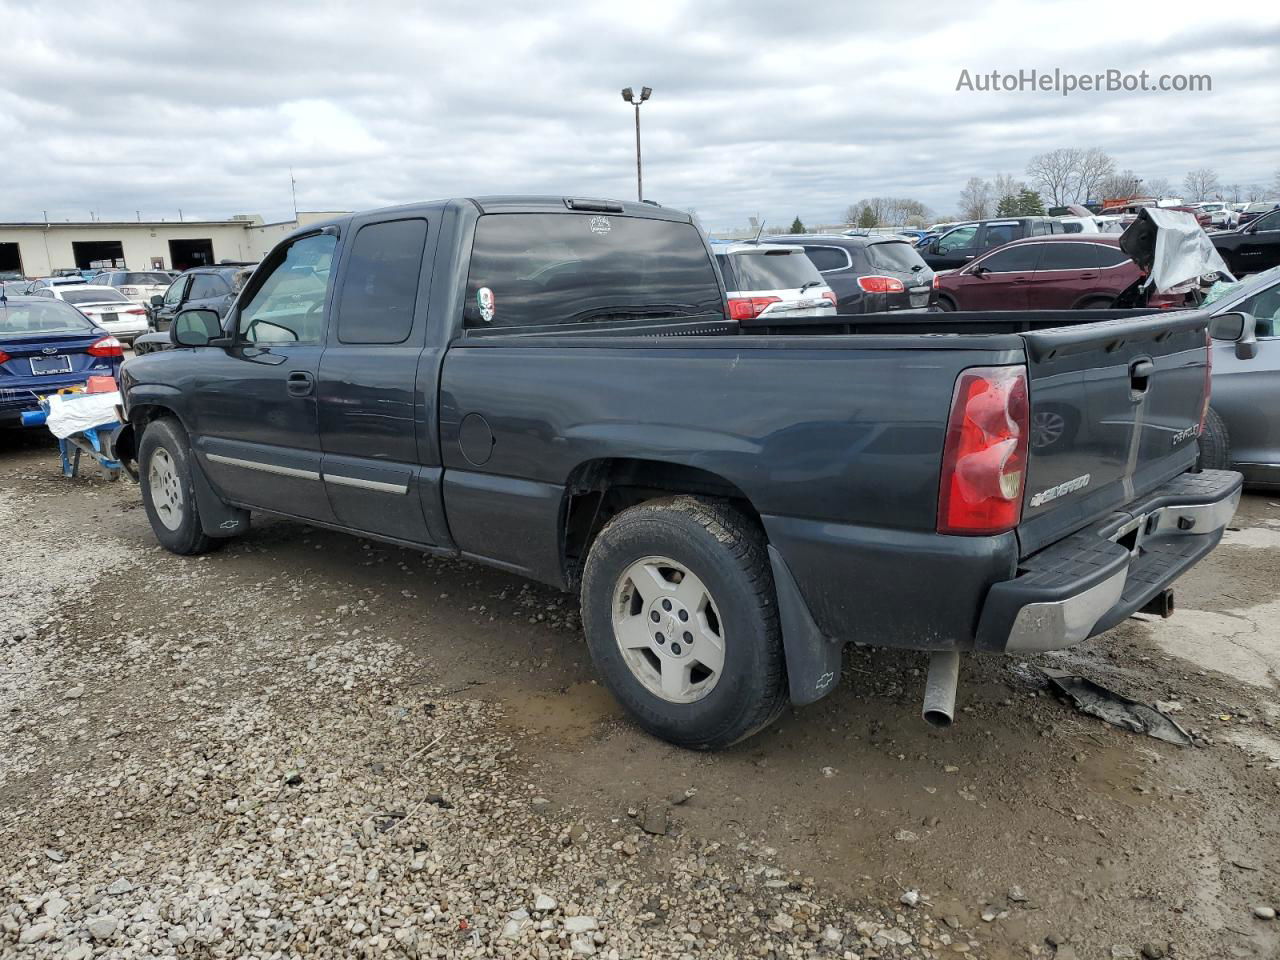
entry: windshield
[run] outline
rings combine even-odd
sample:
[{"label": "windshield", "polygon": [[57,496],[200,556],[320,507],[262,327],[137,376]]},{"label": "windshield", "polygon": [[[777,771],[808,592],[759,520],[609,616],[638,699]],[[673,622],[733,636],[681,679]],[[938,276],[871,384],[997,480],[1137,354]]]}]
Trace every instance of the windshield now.
[{"label": "windshield", "polygon": [[757,253],[737,253],[732,255],[733,266],[737,274],[740,289],[746,291],[781,290],[798,288],[813,281],[822,282],[821,274],[805,254],[799,251],[780,250]]},{"label": "windshield", "polygon": [[[116,282],[126,285],[166,285],[171,281],[167,274],[159,273],[128,273],[117,276]],[[123,279],[119,279],[122,275]]]},{"label": "windshield", "polygon": [[94,287],[87,287],[78,289],[74,288],[61,291],[60,296],[64,301],[72,304],[115,303],[119,302],[128,303],[127,298],[114,289]]},{"label": "windshield", "polygon": [[31,335],[89,333],[93,328],[89,321],[75,309],[57,301],[39,300],[20,303],[8,301],[6,306],[0,306],[0,337]]},{"label": "windshield", "polygon": [[901,272],[911,272],[914,267],[924,267],[924,262],[914,248],[906,242],[882,242],[869,245],[868,254],[871,264],[879,269]]}]

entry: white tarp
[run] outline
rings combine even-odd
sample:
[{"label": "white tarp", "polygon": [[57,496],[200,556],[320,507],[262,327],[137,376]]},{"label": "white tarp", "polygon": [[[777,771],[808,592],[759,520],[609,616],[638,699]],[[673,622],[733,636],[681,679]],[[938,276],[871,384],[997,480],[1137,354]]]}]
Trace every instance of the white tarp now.
[{"label": "white tarp", "polygon": [[117,421],[116,407],[121,404],[121,394],[117,391],[104,393],[60,394],[50,395],[47,399],[48,404],[47,427],[56,438],[62,439],[81,431]]},{"label": "white tarp", "polygon": [[[1141,267],[1149,271],[1151,284],[1160,293],[1178,292],[1194,288],[1202,276],[1217,274],[1234,279],[1210,238],[1191,213],[1152,207],[1140,210],[1139,218],[1125,233],[1132,231],[1142,249],[1136,251],[1122,236],[1121,247]],[[1143,220],[1149,220],[1154,229],[1154,250],[1149,249],[1151,230],[1144,228]]]}]

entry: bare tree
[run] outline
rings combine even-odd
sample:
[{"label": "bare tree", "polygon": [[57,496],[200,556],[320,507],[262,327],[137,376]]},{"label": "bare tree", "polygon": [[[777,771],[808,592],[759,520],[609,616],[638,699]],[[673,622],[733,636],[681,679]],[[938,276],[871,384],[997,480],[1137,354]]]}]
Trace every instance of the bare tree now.
[{"label": "bare tree", "polygon": [[1240,198],[1242,193],[1242,186],[1238,183],[1234,183],[1224,187],[1224,193],[1231,203],[1240,202]]},{"label": "bare tree", "polygon": [[1218,178],[1215,169],[1204,167],[1189,171],[1184,179],[1183,186],[1188,200],[1203,201],[1216,194],[1219,189]]},{"label": "bare tree", "polygon": [[1027,187],[1026,182],[1004,173],[998,173],[991,180],[992,195],[997,200],[1010,196],[1018,196],[1023,189]]},{"label": "bare tree", "polygon": [[1158,198],[1171,197],[1174,193],[1174,188],[1172,183],[1166,177],[1158,177],[1145,181],[1141,186],[1141,191],[1147,195]]},{"label": "bare tree", "polygon": [[1079,153],[1075,171],[1074,196],[1073,201],[1081,203],[1100,200],[1098,193],[1103,181],[1115,174],[1115,160],[1100,148],[1093,147]]},{"label": "bare tree", "polygon": [[1131,169],[1126,169],[1118,173],[1113,173],[1101,181],[1095,199],[1101,200],[1111,198],[1127,198],[1137,195],[1140,191],[1142,182]]},{"label": "bare tree", "polygon": [[1267,199],[1269,192],[1267,188],[1259,184],[1250,184],[1245,189],[1245,195],[1244,199],[1248,202],[1253,202]]},{"label": "bare tree", "polygon": [[1062,206],[1074,200],[1077,175],[1081,152],[1073,148],[1059,148],[1032,158],[1027,167],[1027,173],[1032,182],[1049,202],[1050,206]]},{"label": "bare tree", "polygon": [[967,182],[960,195],[961,215],[963,219],[984,219],[991,216],[994,204],[991,185],[984,179],[977,177],[971,177]]},{"label": "bare tree", "polygon": [[910,198],[882,197],[873,197],[860,200],[848,208],[845,215],[846,223],[867,225],[874,221],[875,226],[892,226],[903,225],[912,217],[923,219],[929,215],[929,208],[920,201]]}]

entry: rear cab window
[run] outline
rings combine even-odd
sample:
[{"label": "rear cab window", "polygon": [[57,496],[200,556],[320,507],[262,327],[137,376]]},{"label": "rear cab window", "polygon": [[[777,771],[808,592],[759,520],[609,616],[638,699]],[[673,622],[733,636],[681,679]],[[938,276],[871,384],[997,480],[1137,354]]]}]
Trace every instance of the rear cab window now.
[{"label": "rear cab window", "polygon": [[715,267],[697,228],[689,223],[614,214],[552,213],[497,213],[480,216],[475,231],[463,314],[464,328],[475,329],[545,327],[579,323],[723,316],[725,308]]}]

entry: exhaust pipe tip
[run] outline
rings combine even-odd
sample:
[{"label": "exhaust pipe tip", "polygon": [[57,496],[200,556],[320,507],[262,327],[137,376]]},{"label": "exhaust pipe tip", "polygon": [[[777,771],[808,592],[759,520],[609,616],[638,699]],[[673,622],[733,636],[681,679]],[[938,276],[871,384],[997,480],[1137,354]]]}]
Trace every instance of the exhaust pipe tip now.
[{"label": "exhaust pipe tip", "polygon": [[925,708],[922,712],[922,717],[927,723],[936,728],[947,728],[953,725],[954,719],[952,713],[939,709],[933,709]]},{"label": "exhaust pipe tip", "polygon": [[957,688],[960,655],[958,651],[944,651],[932,653],[928,672],[922,709],[922,718],[931,725],[938,728],[946,728],[951,726],[954,720],[955,701]]}]

